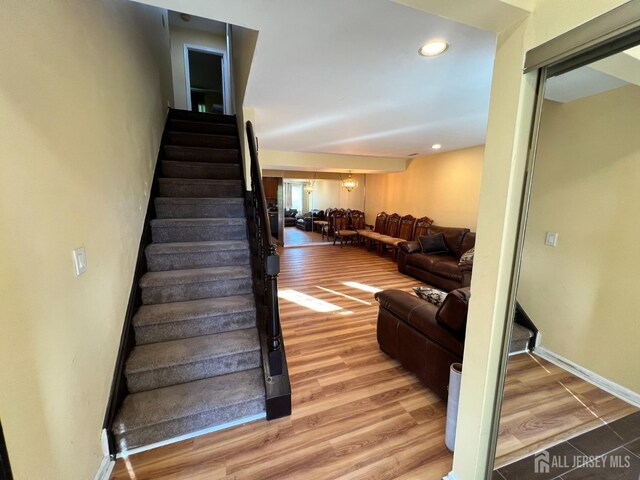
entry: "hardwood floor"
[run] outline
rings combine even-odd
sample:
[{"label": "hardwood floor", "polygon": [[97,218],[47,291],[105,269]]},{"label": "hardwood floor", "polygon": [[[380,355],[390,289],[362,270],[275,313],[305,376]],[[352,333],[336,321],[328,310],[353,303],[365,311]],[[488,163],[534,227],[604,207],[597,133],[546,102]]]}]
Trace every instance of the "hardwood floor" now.
[{"label": "hardwood floor", "polygon": [[[446,405],[378,349],[375,333],[377,306],[372,293],[375,289],[397,288],[408,291],[420,282],[399,273],[390,258],[350,246],[336,247],[281,249],[280,308],[293,391],[293,414],[289,417],[269,422],[261,421],[206,435],[118,460],[111,479],[258,479],[281,478],[304,479],[440,479],[450,470],[452,455],[444,445]],[[522,355],[511,360],[499,460],[525,455],[526,446],[544,444],[547,427],[551,424],[553,437],[558,442],[565,419],[571,416],[570,429],[594,421],[583,414],[569,413],[576,406],[557,389],[559,380],[595,412],[615,416],[624,403],[580,380],[540,361],[551,374],[547,375],[530,356]]]},{"label": "hardwood floor", "polygon": [[495,468],[504,466],[548,447],[564,441],[638,411],[635,407],[586,382],[555,365],[535,355],[523,354],[511,358],[508,367]]},{"label": "hardwood floor", "polygon": [[333,243],[333,237],[329,241],[326,237],[322,240],[322,234],[318,232],[304,231],[296,227],[286,227],[284,230],[284,245],[286,246],[313,245]]}]

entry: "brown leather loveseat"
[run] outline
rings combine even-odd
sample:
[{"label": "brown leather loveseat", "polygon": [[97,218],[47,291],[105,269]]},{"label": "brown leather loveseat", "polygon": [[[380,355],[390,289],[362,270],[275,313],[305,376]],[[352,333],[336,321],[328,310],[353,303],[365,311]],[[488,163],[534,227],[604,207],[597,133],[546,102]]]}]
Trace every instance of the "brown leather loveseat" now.
[{"label": "brown leather loveseat", "polygon": [[466,252],[474,247],[476,234],[467,228],[444,227],[430,225],[427,230],[427,235],[443,234],[448,252],[435,254],[422,253],[419,241],[410,241],[398,243],[398,268],[399,272],[409,275],[444,291],[449,291],[470,285],[472,269],[472,265],[459,266],[460,257]]},{"label": "brown leather loveseat", "polygon": [[424,385],[446,401],[450,366],[454,362],[462,362],[468,305],[470,296],[469,287],[464,287],[448,293],[440,307],[408,293],[398,290],[387,290],[378,292],[374,295],[379,304],[377,328],[377,338],[381,350],[397,360],[408,370],[414,373]]}]

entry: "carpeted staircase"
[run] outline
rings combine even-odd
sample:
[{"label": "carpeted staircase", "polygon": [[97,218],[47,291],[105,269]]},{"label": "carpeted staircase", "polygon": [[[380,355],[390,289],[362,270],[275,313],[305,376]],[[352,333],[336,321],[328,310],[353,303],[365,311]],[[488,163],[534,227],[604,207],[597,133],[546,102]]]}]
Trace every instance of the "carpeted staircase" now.
[{"label": "carpeted staircase", "polygon": [[112,428],[118,451],[124,451],[265,414],[265,394],[259,337],[257,328],[243,194],[242,169],[235,117],[172,110],[168,122],[160,168],[159,196],[154,199],[156,218],[151,220],[152,242],[145,250],[148,271],[139,282],[143,304],[134,316],[135,345],[126,362],[124,370],[129,392],[115,418]]}]

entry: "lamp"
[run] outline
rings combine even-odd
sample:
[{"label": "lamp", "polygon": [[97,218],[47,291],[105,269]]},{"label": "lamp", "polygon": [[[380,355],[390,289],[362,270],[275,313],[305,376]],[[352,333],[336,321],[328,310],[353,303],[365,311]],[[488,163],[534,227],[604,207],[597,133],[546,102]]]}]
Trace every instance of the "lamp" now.
[{"label": "lamp", "polygon": [[351,172],[352,171],[349,171],[349,175],[347,179],[342,180],[342,187],[343,187],[349,192],[350,192],[356,188],[357,188],[358,184],[357,180],[352,177]]}]

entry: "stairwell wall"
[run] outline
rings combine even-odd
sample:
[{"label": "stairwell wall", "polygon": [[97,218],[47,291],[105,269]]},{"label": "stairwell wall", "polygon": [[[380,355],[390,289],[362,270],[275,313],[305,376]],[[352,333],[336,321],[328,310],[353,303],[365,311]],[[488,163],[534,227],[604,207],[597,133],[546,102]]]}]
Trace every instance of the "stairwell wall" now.
[{"label": "stairwell wall", "polygon": [[[631,85],[563,104],[547,101],[544,105],[521,274],[518,299],[542,334],[542,346],[630,390],[640,393],[640,374],[637,363],[640,334],[636,312],[640,310],[635,269],[640,261],[640,251],[632,246],[640,234],[640,227],[635,219],[640,201],[640,140],[635,129],[628,126],[640,124],[640,86]],[[545,245],[546,231],[559,232],[558,243],[554,249]]]},{"label": "stairwell wall", "polygon": [[[0,413],[15,479],[93,479],[103,457],[100,435],[109,392],[164,120],[172,92],[167,11],[123,0],[71,0],[64,2],[31,2],[4,0],[0,20],[0,202],[1,296],[0,346]],[[72,249],[85,246],[89,271],[75,278],[72,260]]]}]

